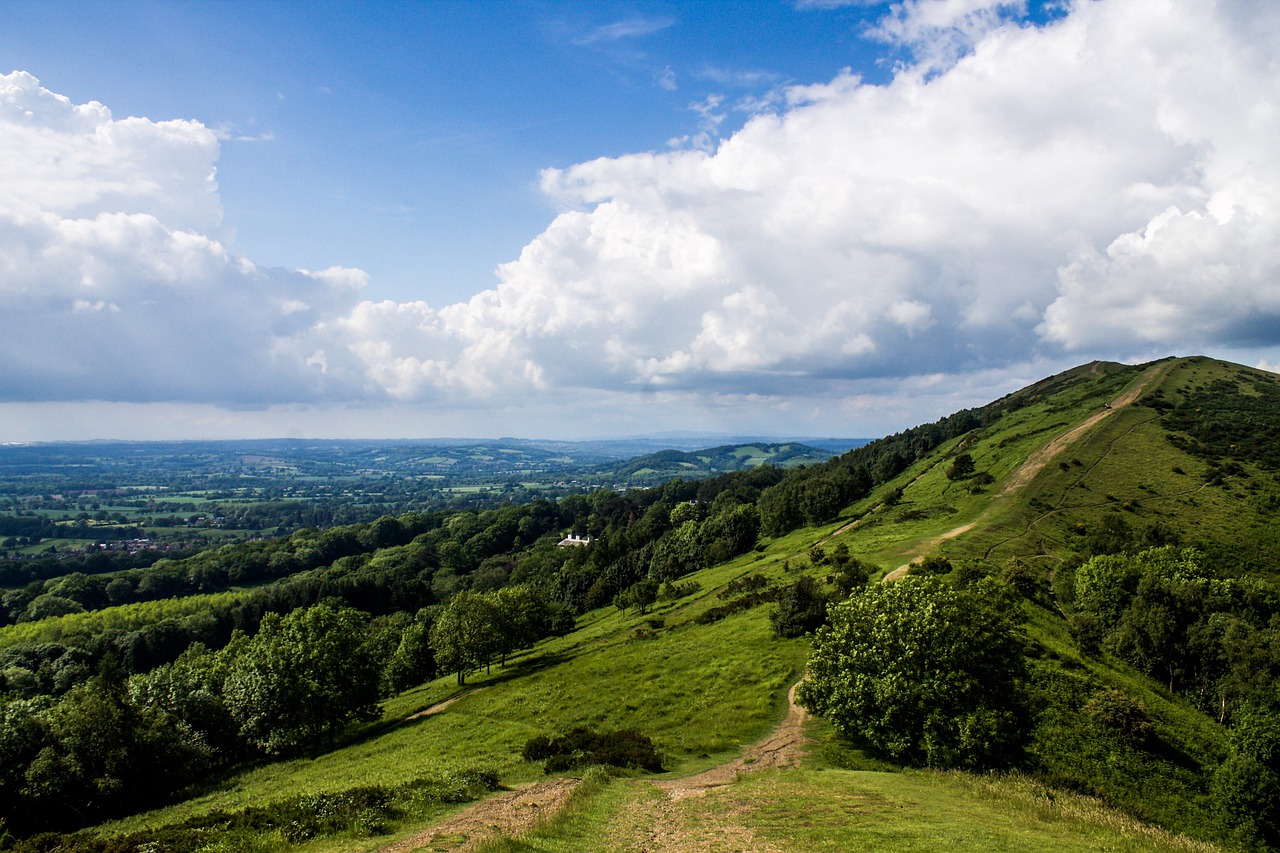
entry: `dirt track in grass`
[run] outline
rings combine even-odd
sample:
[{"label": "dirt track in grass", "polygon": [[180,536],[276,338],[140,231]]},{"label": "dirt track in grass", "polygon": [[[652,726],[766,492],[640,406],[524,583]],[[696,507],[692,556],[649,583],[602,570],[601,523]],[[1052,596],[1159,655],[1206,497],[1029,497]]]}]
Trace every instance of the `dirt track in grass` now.
[{"label": "dirt track in grass", "polygon": [[[1031,454],[1027,459],[1007,480],[997,497],[1006,497],[1022,490],[1051,462],[1106,418],[1123,408],[1134,403],[1169,371],[1171,364],[1157,364],[1147,369],[1134,384],[1108,403],[1105,408],[1066,432],[1056,437]],[[907,574],[912,563],[929,552],[943,542],[969,531],[979,521],[975,521],[920,543],[911,550],[909,560],[886,575],[882,581],[893,581]],[[990,508],[983,513],[983,519],[990,514]]]},{"label": "dirt track in grass", "polygon": [[452,851],[459,853],[473,850],[482,843],[501,837],[516,837],[526,833],[564,808],[580,780],[573,778],[558,778],[528,785],[481,800],[454,816],[430,828],[403,840],[382,848],[379,853],[409,853],[415,851]]},{"label": "dirt track in grass", "polygon": [[[701,826],[695,838],[683,824],[671,804],[733,784],[740,775],[777,767],[798,766],[806,740],[803,732],[807,712],[795,703],[795,685],[788,693],[788,714],[768,736],[748,747],[739,757],[695,775],[651,782],[664,795],[646,819],[653,822],[648,841],[641,849],[648,851],[689,851],[707,850],[709,827]],[[580,780],[573,778],[557,778],[507,791],[479,801],[450,818],[408,838],[382,848],[379,853],[411,853],[415,851],[466,853],[493,839],[520,837],[563,810]],[[750,831],[738,825],[715,828],[721,841],[731,841],[740,849],[765,850],[751,843]],[[435,705],[427,711],[438,712],[445,709]]]}]

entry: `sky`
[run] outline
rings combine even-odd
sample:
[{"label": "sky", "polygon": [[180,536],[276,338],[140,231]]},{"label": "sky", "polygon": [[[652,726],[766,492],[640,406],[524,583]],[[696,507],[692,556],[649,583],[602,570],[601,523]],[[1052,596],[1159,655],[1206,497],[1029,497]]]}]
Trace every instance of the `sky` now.
[{"label": "sky", "polygon": [[0,5],[0,441],[293,437],[342,438],[596,438],[664,434],[878,437],[980,404],[1075,364],[1205,354],[1275,371],[1280,349],[1280,4],[1250,0],[752,0],[709,2],[506,0],[502,2],[5,2]]}]

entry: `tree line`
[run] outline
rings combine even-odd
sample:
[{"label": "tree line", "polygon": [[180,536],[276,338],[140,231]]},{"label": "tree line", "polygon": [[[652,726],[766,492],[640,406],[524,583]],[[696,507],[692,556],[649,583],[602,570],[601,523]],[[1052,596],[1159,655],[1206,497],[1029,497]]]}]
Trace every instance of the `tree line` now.
[{"label": "tree line", "polygon": [[460,684],[467,672],[498,662],[553,632],[572,630],[573,619],[540,598],[528,585],[481,593],[461,592],[446,605],[374,618],[333,599],[283,614],[266,613],[253,635],[236,630],[227,643],[216,651],[196,642],[171,661],[130,677],[110,654],[101,659],[95,674],[56,697],[45,694],[2,702],[0,710],[0,815],[11,829],[21,833],[83,825],[172,800],[219,773],[254,760],[312,753],[332,747],[350,723],[377,719],[382,699],[444,672],[456,672]]}]

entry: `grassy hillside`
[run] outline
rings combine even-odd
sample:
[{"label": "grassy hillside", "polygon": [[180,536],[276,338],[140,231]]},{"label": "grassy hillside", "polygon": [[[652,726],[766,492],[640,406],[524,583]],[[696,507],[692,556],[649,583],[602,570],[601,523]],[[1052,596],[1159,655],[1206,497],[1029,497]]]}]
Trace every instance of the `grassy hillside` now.
[{"label": "grassy hillside", "polygon": [[[1004,578],[1024,596],[1035,723],[1023,771],[999,777],[907,770],[884,764],[816,719],[808,724],[813,742],[801,767],[747,775],[702,797],[671,801],[644,777],[589,775],[564,812],[527,838],[494,842],[494,850],[755,849],[765,850],[924,849],[1195,850],[1232,840],[1211,793],[1213,774],[1228,752],[1227,730],[1187,694],[1151,677],[1110,647],[1084,648],[1073,622],[1076,572],[1092,555],[1166,544],[1198,547],[1218,578],[1276,581],[1280,488],[1272,439],[1280,422],[1280,382],[1270,374],[1205,359],[1178,359],[1137,366],[1094,363],[1043,381],[974,413],[972,427],[925,448],[827,522],[762,540],[755,550],[681,578],[645,613],[605,606],[583,615],[574,633],[543,641],[505,666],[473,676],[461,693],[451,676],[438,679],[385,702],[382,720],[352,730],[343,749],[245,771],[182,804],[99,827],[100,838],[156,830],[214,814],[369,786],[400,792],[416,780],[481,769],[512,786],[543,779],[542,769],[519,754],[529,737],[581,727],[641,730],[665,753],[668,778],[723,764],[770,730],[784,714],[787,690],[803,672],[809,641],[777,639],[769,623],[770,604],[747,594],[746,577],[777,590],[805,574],[826,582],[837,547],[874,566],[876,581],[929,557],[958,584],[987,574]],[[277,828],[238,838],[237,849],[376,850],[458,808],[434,802],[385,814],[375,827],[350,825],[298,846]],[[1142,737],[1116,728],[1089,702],[1119,693],[1142,711]]]}]

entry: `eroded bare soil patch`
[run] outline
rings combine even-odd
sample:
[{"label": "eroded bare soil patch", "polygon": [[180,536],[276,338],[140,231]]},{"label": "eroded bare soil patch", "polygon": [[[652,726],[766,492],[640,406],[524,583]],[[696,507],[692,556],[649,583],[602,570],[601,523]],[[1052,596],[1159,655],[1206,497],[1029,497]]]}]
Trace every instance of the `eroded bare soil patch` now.
[{"label": "eroded bare soil patch", "polygon": [[380,853],[409,853],[413,851],[454,851],[458,853],[473,850],[481,843],[500,837],[512,837],[522,835],[557,813],[565,806],[580,780],[573,778],[559,778],[529,785],[482,800],[439,824],[381,849]]}]

